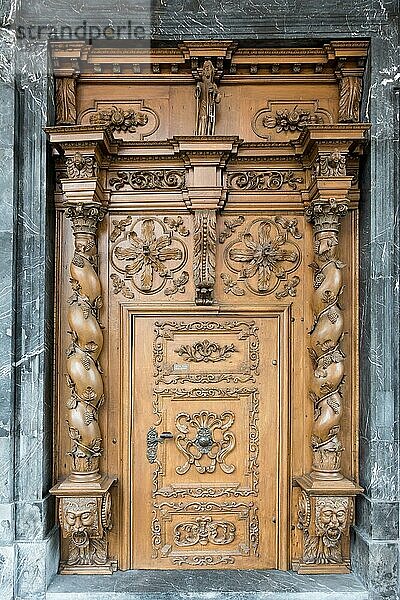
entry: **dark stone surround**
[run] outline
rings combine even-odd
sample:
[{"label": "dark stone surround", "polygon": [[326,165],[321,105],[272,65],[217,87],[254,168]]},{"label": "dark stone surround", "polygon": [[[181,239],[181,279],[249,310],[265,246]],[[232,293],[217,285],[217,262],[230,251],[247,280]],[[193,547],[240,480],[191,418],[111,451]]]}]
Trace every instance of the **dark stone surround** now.
[{"label": "dark stone surround", "polygon": [[[398,598],[399,536],[399,298],[399,234],[398,219],[400,162],[399,127],[400,91],[399,0],[136,0],[110,4],[109,0],[23,1],[20,9],[13,0],[2,0],[0,8],[0,184],[1,209],[0,240],[2,295],[0,318],[0,569],[0,597],[41,600],[58,564],[57,541],[53,503],[47,494],[51,483],[52,294],[53,266],[51,168],[42,127],[53,122],[52,83],[46,40],[19,39],[29,25],[80,26],[85,19],[89,25],[125,24],[129,18],[139,34],[156,41],[185,39],[232,39],[273,44],[313,45],[331,39],[363,38],[371,41],[368,77],[364,87],[363,120],[373,123],[362,174],[363,199],[361,204],[360,285],[360,361],[361,365],[360,448],[360,476],[365,492],[357,501],[352,553],[353,569],[367,586],[371,598]],[[28,38],[38,35],[35,28]]]}]

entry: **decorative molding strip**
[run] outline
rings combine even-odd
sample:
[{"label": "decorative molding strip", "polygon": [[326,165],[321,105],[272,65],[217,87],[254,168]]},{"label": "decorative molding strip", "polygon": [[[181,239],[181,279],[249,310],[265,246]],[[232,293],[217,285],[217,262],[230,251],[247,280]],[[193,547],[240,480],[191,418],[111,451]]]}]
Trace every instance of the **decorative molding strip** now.
[{"label": "decorative molding strip", "polygon": [[314,404],[314,421],[311,441],[313,453],[313,476],[318,479],[334,480],[343,478],[340,472],[343,448],[339,439],[340,423],[343,410],[342,405],[342,388],[344,381],[344,363],[345,355],[340,346],[343,335],[343,312],[338,300],[343,290],[342,275],[343,263],[336,257],[340,220],[347,214],[348,202],[331,199],[329,201],[317,200],[307,207],[305,212],[307,220],[313,224],[315,261],[311,265],[314,272],[314,291],[312,301],[314,321],[310,331],[311,346],[309,350],[313,363],[314,369],[310,392],[310,397]]},{"label": "decorative molding strip", "polygon": [[194,216],[194,247],[193,270],[196,293],[195,300],[197,305],[209,305],[213,303],[214,294],[215,274],[216,234],[216,213],[212,210],[197,210]]},{"label": "decorative molding strip", "polygon": [[303,177],[296,176],[293,170],[288,171],[246,171],[229,173],[228,178],[228,189],[237,190],[258,190],[256,191],[267,190],[276,191],[281,189],[285,185],[294,190],[297,190],[297,184],[301,184],[304,180]]},{"label": "decorative molding strip", "polygon": [[185,186],[185,170],[160,169],[155,171],[148,170],[130,171],[117,171],[116,177],[110,177],[109,184],[114,190],[118,191],[122,189],[126,186],[130,187],[134,190],[138,190],[142,191],[151,190],[183,189]]}]

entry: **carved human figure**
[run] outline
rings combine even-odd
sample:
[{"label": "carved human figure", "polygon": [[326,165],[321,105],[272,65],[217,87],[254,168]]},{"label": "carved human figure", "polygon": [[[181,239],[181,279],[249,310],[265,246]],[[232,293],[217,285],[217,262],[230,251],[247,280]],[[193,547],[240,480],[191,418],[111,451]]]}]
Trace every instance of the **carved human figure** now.
[{"label": "carved human figure", "polygon": [[215,69],[210,59],[204,62],[201,79],[196,86],[197,111],[196,126],[196,135],[213,135],[215,131],[216,113],[216,106],[220,101],[221,97],[215,82]]}]

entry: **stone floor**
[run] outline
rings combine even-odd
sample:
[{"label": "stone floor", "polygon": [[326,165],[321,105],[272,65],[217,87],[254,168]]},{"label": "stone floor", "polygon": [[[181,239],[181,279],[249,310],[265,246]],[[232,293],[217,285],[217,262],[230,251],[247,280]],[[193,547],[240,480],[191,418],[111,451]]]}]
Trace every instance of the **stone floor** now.
[{"label": "stone floor", "polygon": [[262,600],[266,599],[283,600],[367,600],[369,594],[354,575],[298,575],[292,572],[272,571],[241,571],[237,570],[215,571],[210,570],[192,571],[142,571],[118,572],[111,576],[56,576],[48,588],[46,600],[225,600]]}]

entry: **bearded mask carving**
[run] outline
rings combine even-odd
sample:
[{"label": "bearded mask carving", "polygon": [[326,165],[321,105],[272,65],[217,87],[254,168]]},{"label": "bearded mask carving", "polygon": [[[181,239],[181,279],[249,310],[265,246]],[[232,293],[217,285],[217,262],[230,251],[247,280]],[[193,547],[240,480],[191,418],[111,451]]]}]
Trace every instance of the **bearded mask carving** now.
[{"label": "bearded mask carving", "polygon": [[341,537],[347,525],[348,498],[318,498],[316,505],[316,534],[322,538],[323,545],[328,548],[332,548],[339,545]]},{"label": "bearded mask carving", "polygon": [[70,539],[69,548],[68,565],[77,565],[104,564],[107,559],[107,548],[105,534],[101,520],[101,498],[84,498],[63,498],[60,507],[60,520],[63,526],[63,536]]}]

